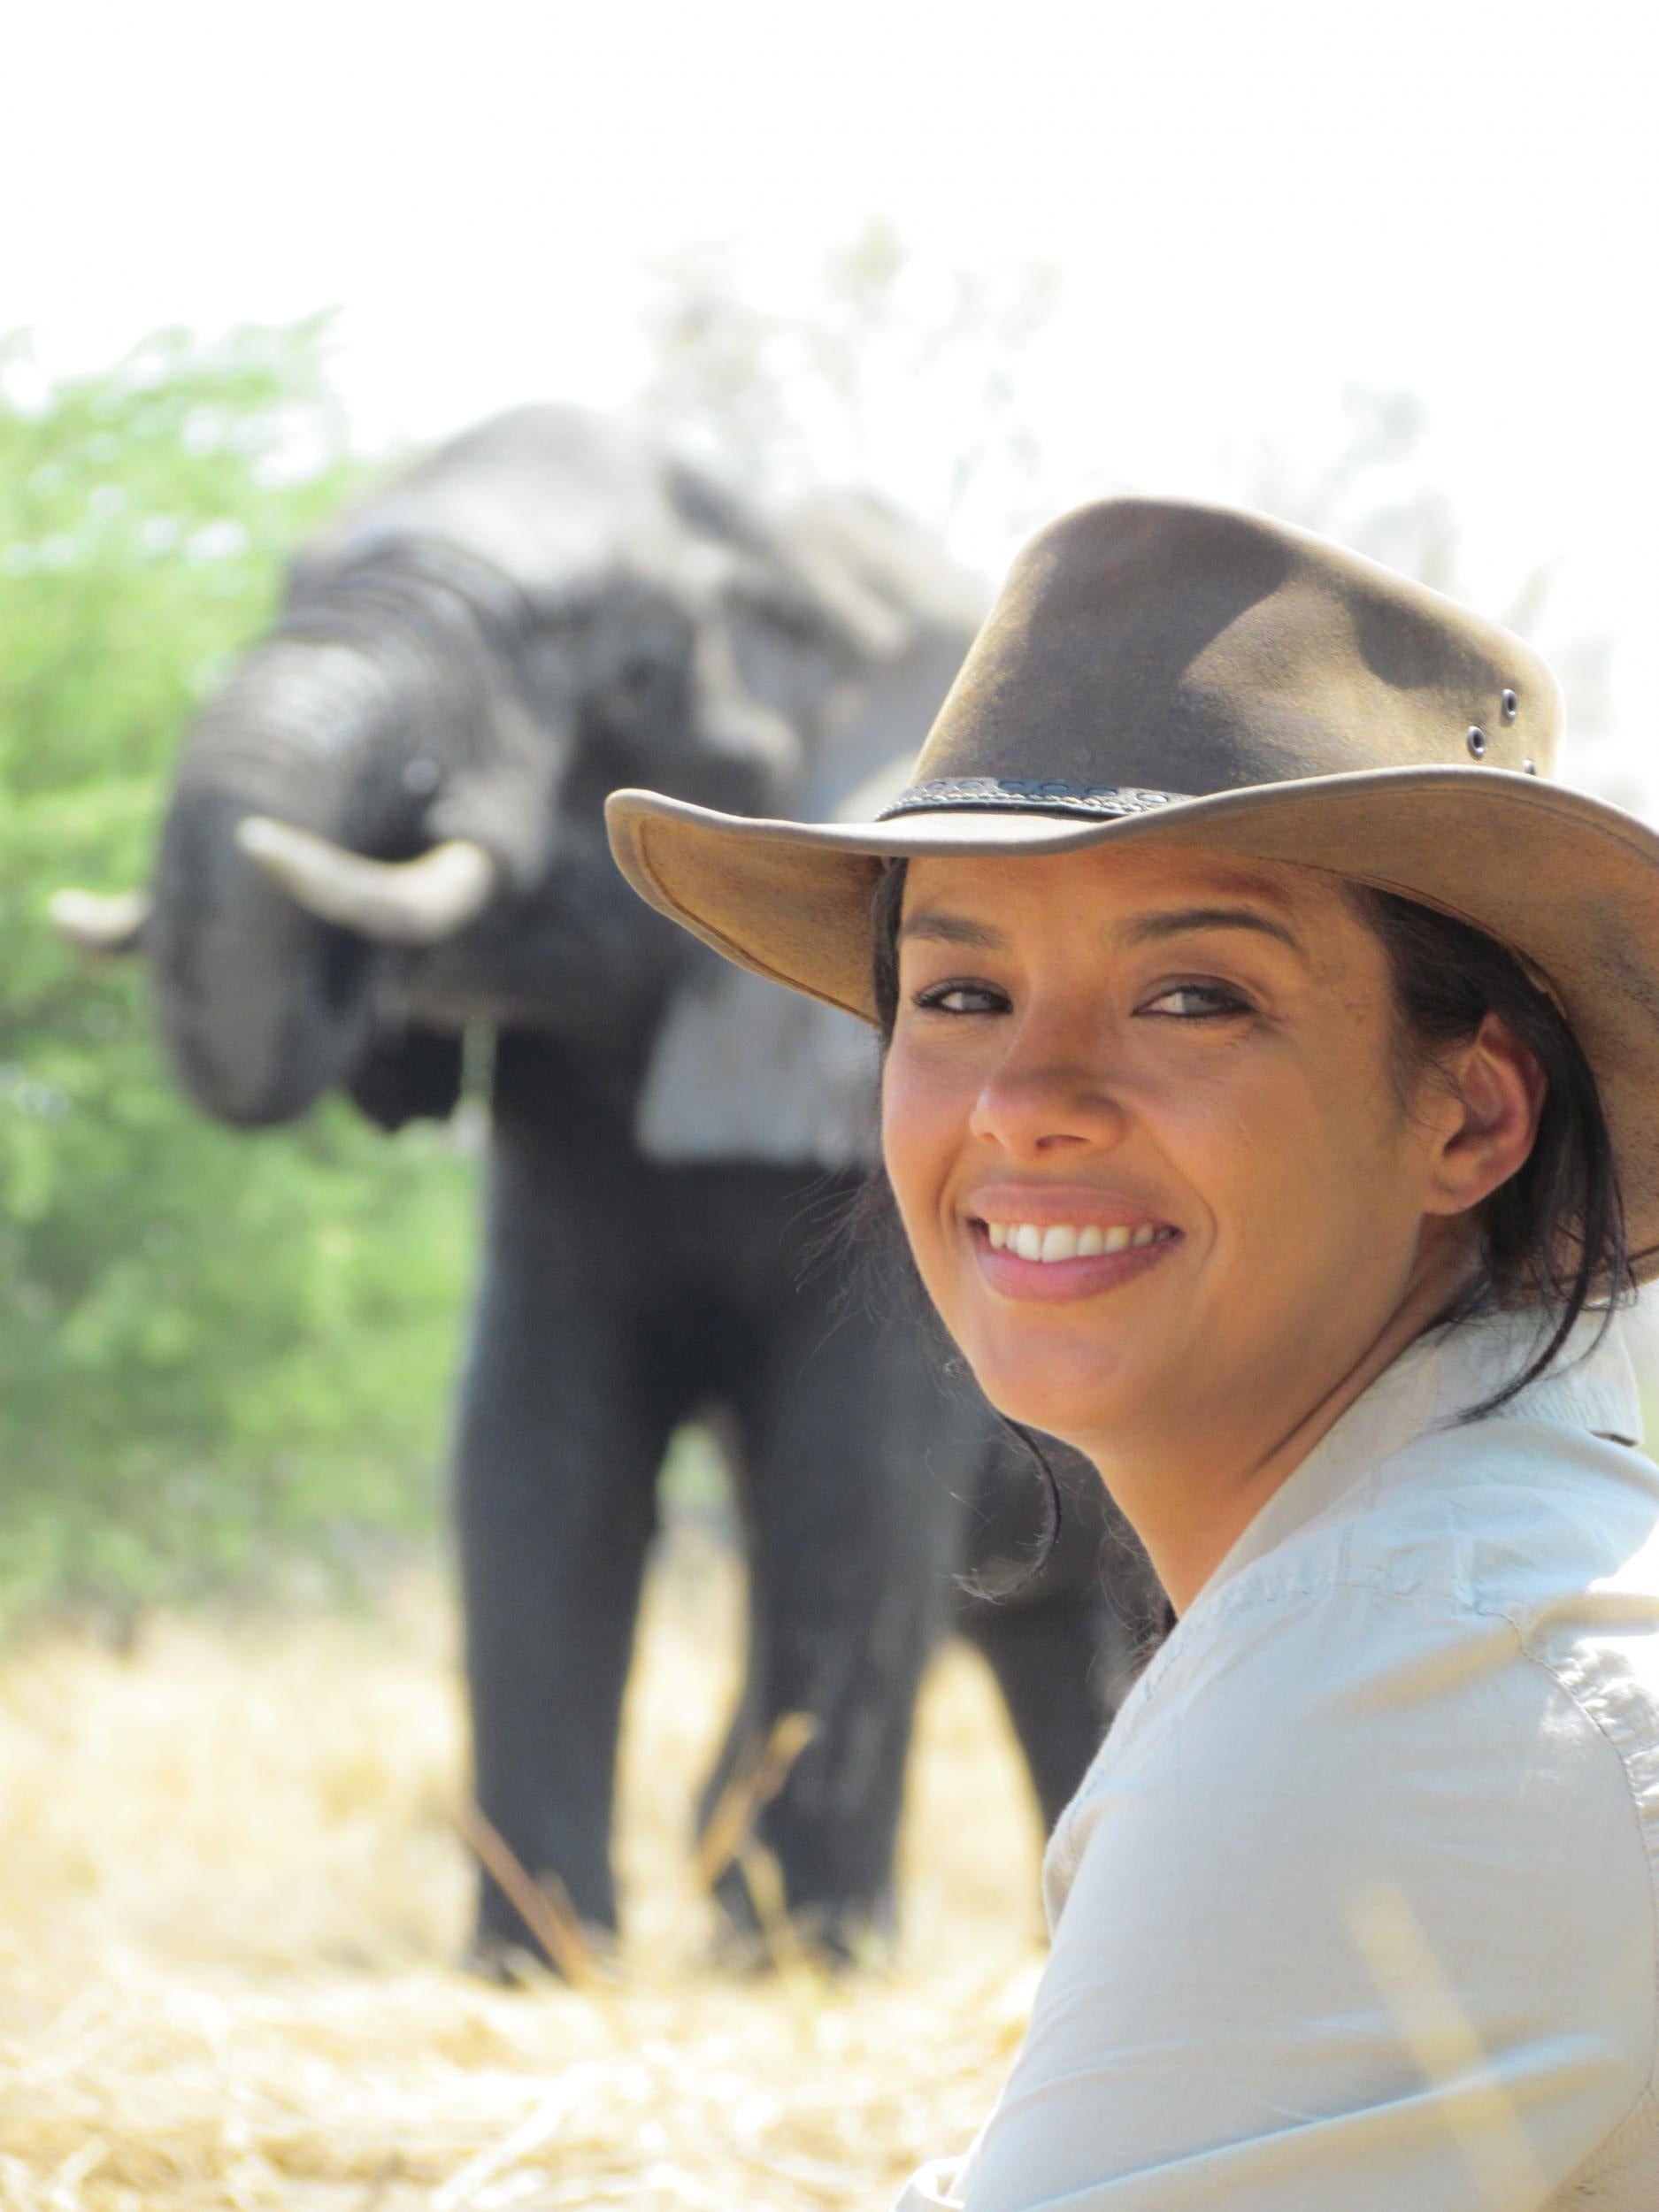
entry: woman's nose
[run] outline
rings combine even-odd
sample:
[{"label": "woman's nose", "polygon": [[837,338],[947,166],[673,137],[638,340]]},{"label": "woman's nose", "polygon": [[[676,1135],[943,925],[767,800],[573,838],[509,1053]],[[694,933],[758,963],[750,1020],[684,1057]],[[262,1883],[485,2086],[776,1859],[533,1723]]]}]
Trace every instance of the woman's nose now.
[{"label": "woman's nose", "polygon": [[981,1087],[970,1117],[970,1133],[978,1139],[995,1143],[1014,1158],[1045,1158],[1059,1151],[1111,1148],[1121,1141],[1127,1124],[1124,1108],[1098,1069],[1086,1069],[1063,1057],[1044,1056],[1034,1060],[1020,1053],[1011,1053]]}]

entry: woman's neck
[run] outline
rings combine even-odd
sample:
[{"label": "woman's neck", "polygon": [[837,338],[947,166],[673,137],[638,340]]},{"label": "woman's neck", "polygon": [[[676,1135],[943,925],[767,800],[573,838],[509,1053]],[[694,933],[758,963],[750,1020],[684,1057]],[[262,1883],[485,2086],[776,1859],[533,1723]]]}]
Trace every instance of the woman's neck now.
[{"label": "woman's neck", "polygon": [[1097,1450],[1085,1445],[1117,1503],[1138,1534],[1178,1616],[1186,1611],[1249,1523],[1305,1460],[1348,1409],[1417,1338],[1445,1317],[1468,1279],[1462,1263],[1455,1271],[1442,1265],[1426,1268],[1356,1360],[1294,1413],[1288,1429],[1264,1420],[1255,1441],[1241,1440],[1237,1423],[1230,1423],[1227,1437],[1181,1438],[1165,1455]]}]

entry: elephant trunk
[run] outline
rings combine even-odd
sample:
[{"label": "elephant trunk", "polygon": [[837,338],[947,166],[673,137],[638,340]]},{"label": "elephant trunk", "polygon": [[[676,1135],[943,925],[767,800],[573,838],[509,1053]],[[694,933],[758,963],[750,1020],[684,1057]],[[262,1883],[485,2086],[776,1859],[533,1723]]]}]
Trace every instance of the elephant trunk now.
[{"label": "elephant trunk", "polygon": [[300,905],[249,853],[245,825],[257,815],[355,851],[397,856],[419,849],[426,796],[407,776],[407,741],[391,688],[370,656],[352,647],[277,637],[249,656],[198,721],[187,748],[163,832],[143,949],[150,958],[160,1025],[183,1083],[205,1111],[237,1125],[259,1126],[297,1118],[326,1090],[348,1079],[368,1049],[373,1024],[373,945]]}]

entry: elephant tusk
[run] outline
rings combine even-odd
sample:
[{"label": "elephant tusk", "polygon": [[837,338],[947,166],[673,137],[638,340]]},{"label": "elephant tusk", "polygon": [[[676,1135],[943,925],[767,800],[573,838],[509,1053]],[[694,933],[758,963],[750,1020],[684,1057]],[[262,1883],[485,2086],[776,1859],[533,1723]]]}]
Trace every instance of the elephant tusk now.
[{"label": "elephant tusk", "polygon": [[470,839],[449,839],[410,862],[385,863],[349,851],[317,834],[267,817],[256,815],[243,818],[235,829],[236,842],[255,865],[311,914],[375,941],[416,946],[432,946],[457,934],[488,905],[498,886],[498,865],[486,849]]},{"label": "elephant tusk", "polygon": [[46,905],[49,918],[60,935],[79,950],[111,957],[140,951],[142,937],[152,910],[149,895],[135,890],[109,896],[76,888],[63,888],[53,894]]}]

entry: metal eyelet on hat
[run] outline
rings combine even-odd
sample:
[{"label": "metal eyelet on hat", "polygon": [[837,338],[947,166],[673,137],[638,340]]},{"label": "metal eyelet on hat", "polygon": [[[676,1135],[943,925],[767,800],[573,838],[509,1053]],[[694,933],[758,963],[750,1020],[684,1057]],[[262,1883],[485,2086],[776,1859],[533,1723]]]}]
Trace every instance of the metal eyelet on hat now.
[{"label": "metal eyelet on hat", "polygon": [[1523,764],[1523,772],[1531,775],[1536,775],[1538,772],[1535,763],[1531,759],[1525,759]]},{"label": "metal eyelet on hat", "polygon": [[1466,741],[1469,751],[1477,759],[1483,758],[1486,751],[1487,741],[1484,732],[1479,727],[1471,726],[1467,731]]},{"label": "metal eyelet on hat", "polygon": [[1502,694],[1501,703],[1502,718],[1506,723],[1512,722],[1516,718],[1518,711],[1518,700],[1514,689],[1505,688]]}]

